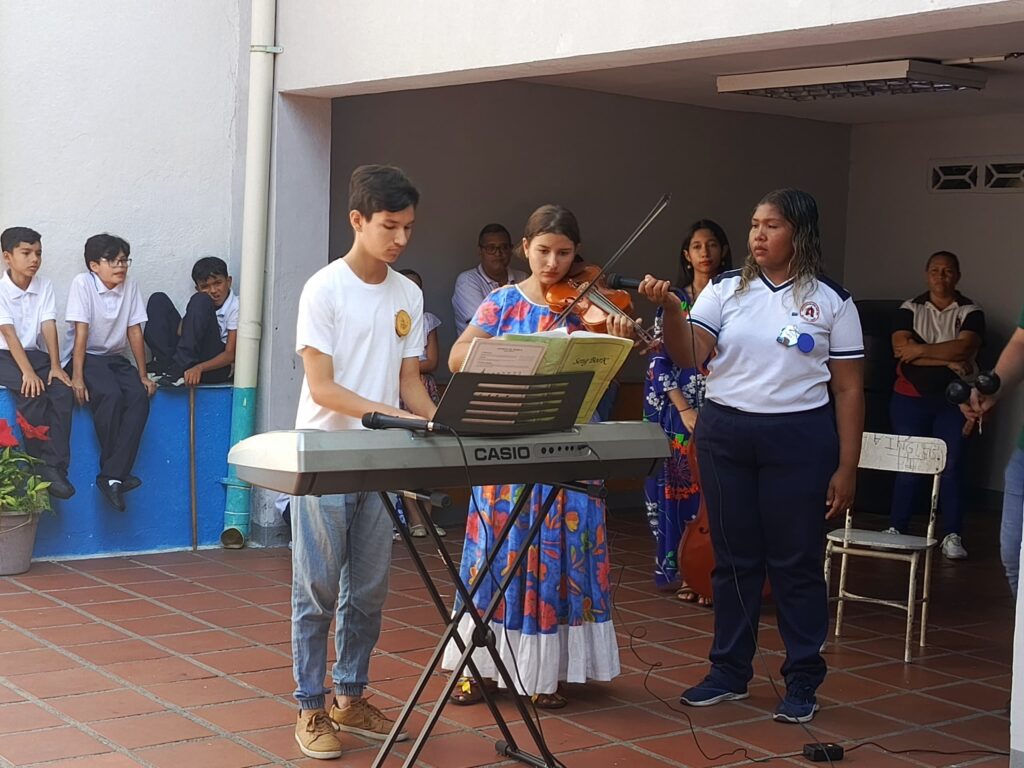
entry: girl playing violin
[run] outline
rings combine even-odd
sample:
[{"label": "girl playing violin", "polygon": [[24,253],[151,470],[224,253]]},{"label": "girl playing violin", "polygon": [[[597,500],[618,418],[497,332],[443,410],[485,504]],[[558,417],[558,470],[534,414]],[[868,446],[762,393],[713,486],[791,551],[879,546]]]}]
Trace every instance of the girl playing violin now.
[{"label": "girl playing violin", "polygon": [[[590,679],[609,681],[620,672],[618,647],[611,614],[610,568],[604,503],[583,493],[563,491],[552,507],[521,573],[512,582],[492,626],[500,653],[519,674],[515,677],[539,708],[565,707],[566,699],[559,692],[559,682],[583,683]],[[482,303],[472,321],[451,349],[449,364],[451,371],[459,371],[473,339],[551,329],[556,317],[544,297],[548,289],[567,276],[581,239],[578,224],[572,212],[562,206],[546,205],[537,209],[526,222],[521,248],[532,272],[525,281],[494,290]],[[473,487],[460,575],[469,586],[480,571],[490,547],[505,524],[522,485]],[[550,488],[539,484],[495,562],[509,562],[524,544],[525,535]],[[452,697],[454,703],[469,704],[481,700],[479,684],[493,686],[499,681],[489,655],[480,651],[473,659],[485,681],[461,680]],[[628,338],[633,334],[630,319],[610,315],[607,327],[609,334]],[[496,578],[483,581],[473,600],[477,608],[484,611],[498,583]],[[460,653],[449,643],[442,665],[452,670]],[[474,626],[466,617],[459,629],[467,639]],[[578,330],[580,321],[575,315],[567,316],[568,330]]]},{"label": "girl playing violin", "polygon": [[[655,322],[655,334],[660,341],[652,352],[644,384],[644,420],[659,423],[670,442],[671,454],[657,474],[646,478],[644,486],[646,512],[656,543],[655,568],[654,574],[656,587],[663,589],[679,583],[677,598],[683,601],[711,605],[710,596],[700,595],[683,579],[680,584],[680,571],[677,553],[685,527],[696,517],[700,504],[700,490],[687,458],[688,450],[704,395],[705,373],[701,366],[679,367],[672,361],[660,340],[664,310],[659,307]],[[691,225],[682,243],[680,275],[673,293],[684,313],[688,313],[697,297],[713,278],[730,267],[730,254],[728,240],[723,229],[713,220],[700,220]]]}]

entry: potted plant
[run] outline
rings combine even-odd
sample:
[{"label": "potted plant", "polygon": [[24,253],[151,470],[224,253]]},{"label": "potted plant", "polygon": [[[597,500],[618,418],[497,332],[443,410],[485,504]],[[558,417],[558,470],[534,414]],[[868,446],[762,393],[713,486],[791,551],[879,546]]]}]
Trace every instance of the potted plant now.
[{"label": "potted plant", "polygon": [[[0,418],[0,576],[22,573],[28,570],[34,546],[39,517],[42,512],[52,510],[48,490],[50,484],[33,471],[33,465],[40,462],[19,448],[19,442],[7,420]],[[26,422],[19,412],[18,421],[23,431],[35,439],[48,440],[47,427],[34,427]]]}]

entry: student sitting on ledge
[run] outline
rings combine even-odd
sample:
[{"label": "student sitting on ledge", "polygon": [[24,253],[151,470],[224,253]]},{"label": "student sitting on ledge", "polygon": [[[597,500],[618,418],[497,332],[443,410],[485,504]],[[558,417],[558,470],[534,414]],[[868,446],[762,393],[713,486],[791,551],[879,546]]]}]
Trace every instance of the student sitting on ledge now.
[{"label": "student sitting on ledge", "polygon": [[[84,258],[89,271],[76,275],[71,284],[66,310],[69,340],[65,356],[69,356],[73,392],[78,403],[90,406],[100,447],[100,472],[96,479],[97,489],[118,512],[126,510],[122,494],[141,486],[141,479],[131,474],[149,411],[149,397],[156,392],[156,385],[146,377],[142,325],[147,319],[138,285],[127,278],[130,246],[123,238],[100,233],[86,240]],[[136,367],[122,354],[131,347]]]},{"label": "student sitting on ledge", "polygon": [[183,319],[167,295],[161,292],[153,293],[147,304],[148,321],[143,335],[154,356],[149,366],[149,371],[160,375],[156,382],[162,386],[197,385],[201,383],[222,383],[230,380],[234,361],[239,312],[239,301],[231,291],[232,279],[228,274],[226,262],[216,257],[203,257],[196,262],[191,272],[196,291],[186,307]]},{"label": "student sitting on ledge", "polygon": [[41,235],[28,227],[11,227],[0,234],[0,245],[7,268],[0,279],[0,383],[10,391],[16,408],[17,420],[23,431],[26,452],[41,461],[35,471],[50,483],[49,492],[54,498],[66,499],[74,495],[75,489],[68,480],[69,446],[73,400],[71,380],[61,367],[56,322],[56,305],[52,282],[38,274],[42,261]]}]

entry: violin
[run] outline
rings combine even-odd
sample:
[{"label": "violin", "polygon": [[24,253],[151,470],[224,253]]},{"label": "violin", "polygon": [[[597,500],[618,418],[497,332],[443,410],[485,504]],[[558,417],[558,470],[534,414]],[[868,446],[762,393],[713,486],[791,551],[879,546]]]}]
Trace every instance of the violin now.
[{"label": "violin", "polygon": [[569,274],[559,282],[549,287],[544,294],[550,310],[559,314],[568,307],[578,316],[584,328],[592,332],[607,333],[607,320],[610,315],[621,315],[627,317],[633,324],[638,336],[646,343],[652,343],[649,333],[632,318],[633,306],[630,295],[627,291],[608,288],[603,277],[603,269],[593,265],[583,265],[577,269],[571,269]]},{"label": "violin", "polygon": [[580,268],[571,268],[569,274],[561,281],[548,289],[545,298],[551,310],[558,313],[552,326],[556,327],[565,320],[569,313],[577,314],[586,329],[606,333],[608,316],[615,314],[627,317],[633,325],[642,341],[650,345],[654,341],[649,332],[632,318],[632,302],[627,291],[610,289],[602,277],[618,260],[668,204],[671,195],[665,193],[634,231],[602,267],[584,265]]}]

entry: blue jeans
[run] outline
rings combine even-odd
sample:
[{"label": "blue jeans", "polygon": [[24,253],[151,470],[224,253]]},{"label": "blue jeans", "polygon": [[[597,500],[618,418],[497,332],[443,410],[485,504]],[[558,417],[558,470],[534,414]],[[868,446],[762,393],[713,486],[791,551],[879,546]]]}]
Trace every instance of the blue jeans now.
[{"label": "blue jeans", "polygon": [[1022,518],[1024,518],[1024,450],[1018,447],[1014,450],[1006,467],[1000,537],[1001,556],[1007,578],[1014,596],[1016,599],[1022,539]]},{"label": "blue jeans", "polygon": [[297,686],[294,695],[302,709],[324,708],[328,634],[332,618],[336,618],[335,646],[337,660],[331,672],[336,695],[359,697],[368,683],[369,659],[380,632],[383,605],[387,596],[393,524],[376,492],[341,495],[294,497],[292,505],[292,637],[293,671]]},{"label": "blue jeans", "polygon": [[[890,406],[891,429],[895,434],[943,439],[947,447],[947,463],[941,478],[939,499],[945,534],[962,534],[964,498],[964,460],[966,441],[962,432],[966,420],[958,407],[936,398],[910,397],[894,392]],[[911,518],[915,493],[926,476],[907,473],[898,473],[894,482],[890,522],[899,532],[906,534]]]}]

